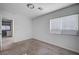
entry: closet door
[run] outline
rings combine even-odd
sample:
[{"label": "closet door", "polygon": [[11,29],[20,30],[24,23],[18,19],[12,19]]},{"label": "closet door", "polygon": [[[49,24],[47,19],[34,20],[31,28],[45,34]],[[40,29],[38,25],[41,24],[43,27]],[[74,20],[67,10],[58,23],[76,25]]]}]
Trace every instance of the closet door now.
[{"label": "closet door", "polygon": [[2,19],[0,15],[0,49],[1,51],[2,43],[2,28],[1,30],[2,23]]}]

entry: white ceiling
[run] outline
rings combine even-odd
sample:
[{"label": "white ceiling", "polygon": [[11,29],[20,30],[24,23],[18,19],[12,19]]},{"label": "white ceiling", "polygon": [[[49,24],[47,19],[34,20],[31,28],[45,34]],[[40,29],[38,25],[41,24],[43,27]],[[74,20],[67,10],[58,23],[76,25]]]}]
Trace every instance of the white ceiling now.
[{"label": "white ceiling", "polygon": [[[31,9],[27,8],[26,4],[27,6],[27,3],[0,3],[0,9],[9,11],[9,12],[21,14],[27,16],[25,17],[33,18],[47,13],[52,12],[59,9],[66,7],[73,4],[74,3],[34,3],[35,8],[33,9]],[[43,8],[43,10],[36,9],[39,7]]]}]

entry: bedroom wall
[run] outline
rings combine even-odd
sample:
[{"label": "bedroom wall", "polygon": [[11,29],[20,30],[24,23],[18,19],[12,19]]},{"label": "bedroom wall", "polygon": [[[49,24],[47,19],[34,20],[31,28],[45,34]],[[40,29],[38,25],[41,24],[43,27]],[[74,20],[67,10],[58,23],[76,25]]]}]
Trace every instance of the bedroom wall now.
[{"label": "bedroom wall", "polygon": [[57,35],[50,33],[49,24],[50,26],[49,22],[52,17],[52,19],[55,18],[60,17],[73,14],[79,13],[79,4],[75,4],[75,5],[70,6],[66,8],[61,9],[54,12],[49,13],[45,15],[43,15],[33,19],[32,22],[33,20],[33,27],[32,25],[33,30],[33,34],[32,34],[34,38],[38,39],[39,40],[44,41],[48,43],[56,45],[70,50],[77,52],[79,52],[79,36],[73,36],[69,35],[71,36],[67,35]]},{"label": "bedroom wall", "polygon": [[28,19],[26,16],[18,14],[14,14],[10,12],[4,10],[0,10],[0,16],[5,19],[13,20],[13,37],[11,37],[3,38],[3,45],[5,46],[11,44],[11,43],[20,41],[31,38],[32,36],[32,29],[31,24],[32,26],[31,19]]}]

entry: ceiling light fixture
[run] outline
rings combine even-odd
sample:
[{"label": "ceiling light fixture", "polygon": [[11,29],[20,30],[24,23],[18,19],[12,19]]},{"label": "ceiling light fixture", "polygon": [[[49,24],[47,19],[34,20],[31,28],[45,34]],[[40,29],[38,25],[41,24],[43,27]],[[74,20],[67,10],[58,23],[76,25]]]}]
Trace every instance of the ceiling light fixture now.
[{"label": "ceiling light fixture", "polygon": [[[27,6],[29,9],[34,9],[35,8],[34,4],[28,3]],[[43,8],[39,7],[36,8],[39,10],[43,10]]]},{"label": "ceiling light fixture", "polygon": [[32,4],[27,4],[27,7],[31,9],[34,9],[34,5]]}]

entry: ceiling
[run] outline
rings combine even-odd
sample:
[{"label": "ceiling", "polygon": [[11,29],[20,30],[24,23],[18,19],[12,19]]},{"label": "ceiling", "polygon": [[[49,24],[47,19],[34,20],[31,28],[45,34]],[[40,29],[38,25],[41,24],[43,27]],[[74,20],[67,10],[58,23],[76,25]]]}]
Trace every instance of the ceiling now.
[{"label": "ceiling", "polygon": [[[34,18],[41,15],[46,14],[50,12],[52,12],[59,9],[66,7],[73,4],[74,3],[33,3],[34,5],[34,9],[29,9],[26,5],[28,4],[26,3],[0,3],[0,9],[8,11],[14,13],[16,13],[24,15],[29,18]],[[44,10],[39,10],[38,7],[40,7]]]}]

